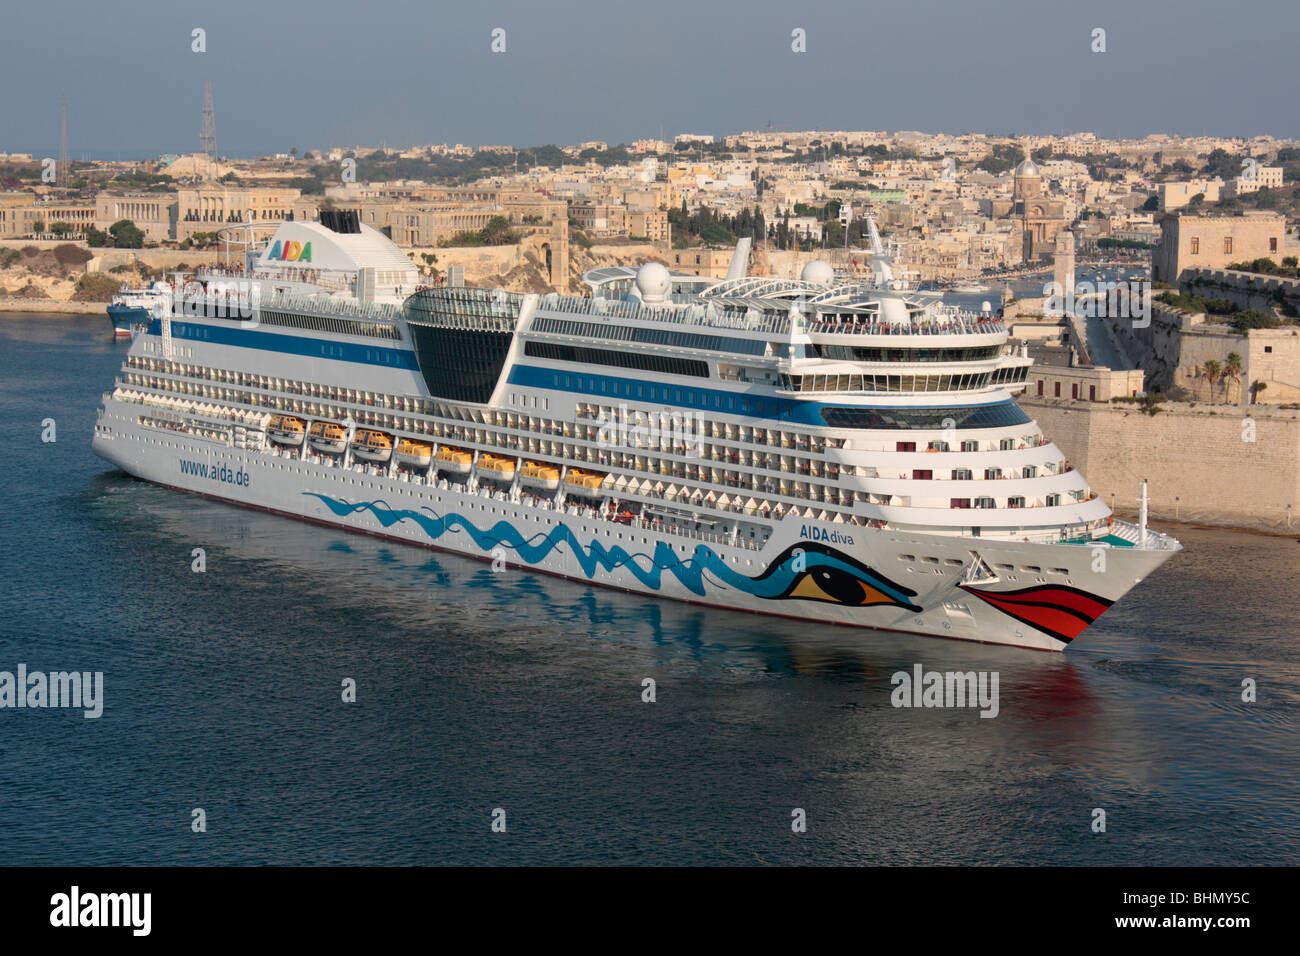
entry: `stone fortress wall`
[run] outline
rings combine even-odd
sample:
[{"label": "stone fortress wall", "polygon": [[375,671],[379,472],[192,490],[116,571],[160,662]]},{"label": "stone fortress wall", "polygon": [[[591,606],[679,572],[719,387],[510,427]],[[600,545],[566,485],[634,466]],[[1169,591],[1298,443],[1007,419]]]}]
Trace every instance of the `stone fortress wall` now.
[{"label": "stone fortress wall", "polygon": [[1091,488],[1122,514],[1136,513],[1140,478],[1147,478],[1151,516],[1285,532],[1300,498],[1300,411],[1273,407],[1164,403],[1159,413],[1151,417],[1129,402],[1108,404],[1023,398],[1018,401],[1088,480]]}]

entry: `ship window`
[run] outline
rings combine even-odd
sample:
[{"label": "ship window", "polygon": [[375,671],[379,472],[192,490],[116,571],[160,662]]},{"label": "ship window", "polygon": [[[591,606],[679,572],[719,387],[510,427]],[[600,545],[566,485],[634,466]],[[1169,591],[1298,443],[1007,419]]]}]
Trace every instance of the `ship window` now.
[{"label": "ship window", "polygon": [[[820,412],[823,419],[830,427],[880,430],[913,429],[954,427],[960,429],[1001,427],[1029,423],[1029,417],[1011,401],[992,405],[938,408],[874,408],[851,406],[830,406],[822,408]],[[952,419],[951,423],[945,425],[945,419]]]}]

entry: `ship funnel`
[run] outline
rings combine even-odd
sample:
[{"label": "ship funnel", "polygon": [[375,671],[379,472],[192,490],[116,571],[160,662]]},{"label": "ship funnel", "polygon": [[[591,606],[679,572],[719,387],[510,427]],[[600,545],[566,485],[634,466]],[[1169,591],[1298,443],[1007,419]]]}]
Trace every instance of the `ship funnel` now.
[{"label": "ship funnel", "polygon": [[726,277],[729,280],[742,278],[747,275],[748,258],[752,244],[752,237],[743,237],[738,240]]}]

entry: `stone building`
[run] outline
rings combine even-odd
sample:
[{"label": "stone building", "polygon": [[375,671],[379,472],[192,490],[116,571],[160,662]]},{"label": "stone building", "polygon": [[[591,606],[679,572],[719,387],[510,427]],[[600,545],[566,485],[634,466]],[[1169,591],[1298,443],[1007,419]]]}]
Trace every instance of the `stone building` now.
[{"label": "stone building", "polygon": [[104,232],[121,219],[129,220],[144,233],[147,241],[160,241],[174,238],[176,234],[178,202],[176,192],[133,192],[129,193],[101,193],[96,197],[94,227]]},{"label": "stone building", "polygon": [[181,187],[177,193],[178,208],[176,238],[185,239],[197,232],[214,232],[225,226],[233,224],[286,221],[291,219],[294,206],[302,194],[297,188],[227,186],[220,184]]},{"label": "stone building", "polygon": [[1203,201],[1212,203],[1218,202],[1225,184],[1219,177],[1212,179],[1198,179],[1186,181],[1171,181],[1158,184],[1157,189],[1159,208],[1161,212],[1172,212],[1184,207],[1197,195],[1203,196]]},{"label": "stone building", "polygon": [[667,211],[663,209],[632,208],[628,214],[628,235],[634,238],[643,238],[655,243],[668,244],[671,240],[671,230]]},{"label": "stone building", "polygon": [[1161,238],[1152,254],[1152,281],[1175,284],[1184,270],[1196,268],[1222,268],[1231,263],[1267,257],[1277,261],[1283,252],[1285,241],[1285,219],[1276,213],[1253,211],[1241,216],[1199,216],[1176,214],[1164,217],[1160,222]]},{"label": "stone building", "polygon": [[68,238],[80,238],[95,223],[95,205],[91,202],[76,200],[45,200],[26,192],[0,193],[0,238],[11,238],[46,237],[54,234],[53,225],[61,223],[69,227]]},{"label": "stone building", "polygon": [[1012,200],[1000,199],[991,201],[992,219],[1010,219],[1016,222],[1021,234],[1021,258],[1026,261],[1043,258],[1053,250],[1057,233],[1069,223],[1064,200],[1053,198],[1044,192],[1042,174],[1037,164],[1027,158],[1014,169]]},{"label": "stone building", "polygon": [[734,252],[732,248],[691,247],[672,251],[669,255],[669,268],[673,271],[720,279],[726,277]]},{"label": "stone building", "polygon": [[1095,402],[1110,402],[1113,398],[1136,396],[1144,390],[1144,373],[1140,370],[1127,370],[1113,369],[1102,366],[1077,366],[1071,367],[1040,365],[1036,364],[1030,367],[1025,395],[1037,398],[1067,398],[1075,400]]}]

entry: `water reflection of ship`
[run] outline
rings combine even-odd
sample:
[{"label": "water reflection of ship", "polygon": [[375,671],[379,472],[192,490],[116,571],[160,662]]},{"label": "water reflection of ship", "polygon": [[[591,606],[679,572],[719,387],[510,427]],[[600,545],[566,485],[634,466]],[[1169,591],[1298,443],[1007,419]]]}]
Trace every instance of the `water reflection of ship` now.
[{"label": "water reflection of ship", "polygon": [[[108,473],[96,476],[89,498],[104,530],[128,561],[139,561],[138,587],[157,588],[160,602],[188,582],[189,565],[175,562],[175,579],[156,575],[157,555],[174,552],[176,540],[222,542],[208,548],[207,560],[239,591],[243,613],[274,619],[285,601],[311,605],[318,627],[281,632],[279,639],[311,644],[311,652],[332,655],[355,651],[351,621],[399,637],[384,652],[408,659],[411,667],[436,670],[448,637],[480,659],[522,645],[558,679],[606,680],[611,672],[628,673],[631,700],[638,699],[642,677],[655,677],[661,701],[687,680],[702,681],[720,691],[709,695],[698,718],[760,734],[778,734],[814,762],[842,763],[848,748],[872,764],[866,784],[860,774],[833,774],[824,782],[852,803],[868,798],[872,783],[896,766],[902,788],[935,786],[958,764],[985,779],[997,776],[1017,754],[1033,753],[1057,769],[1145,787],[1159,766],[1112,760],[1137,736],[1130,698],[1115,701],[1096,691],[1101,676],[1084,661],[1023,650],[768,617],[758,629],[751,615],[622,593],[554,577],[512,570],[500,575],[478,561],[194,499]],[[977,709],[899,710],[891,706],[892,676],[919,663],[928,670],[999,673],[999,717],[980,719]],[[224,652],[266,655],[266,633],[246,634],[234,623],[222,633]],[[789,679],[775,712],[771,692],[759,692],[753,682]]]},{"label": "water reflection of ship", "polygon": [[[887,691],[889,674],[919,659],[941,669],[1027,668],[1026,673],[1047,676],[1072,667],[1059,658],[1028,651],[928,638],[919,646],[914,635],[771,618],[760,631],[745,612],[657,601],[654,597],[611,591],[557,577],[518,572],[494,573],[490,565],[449,553],[348,533],[216,503],[175,496],[112,472],[96,476],[92,496],[121,536],[137,537],[128,550],[146,558],[178,539],[221,541],[225,567],[260,579],[256,593],[306,594],[328,589],[340,608],[354,596],[371,616],[409,618],[406,631],[445,631],[449,612],[468,631],[540,635],[674,650],[676,655],[695,662],[727,660],[726,666],[757,665],[773,673],[842,677],[882,684]],[[437,605],[422,602],[427,614],[412,606],[412,593],[441,595]]]}]

